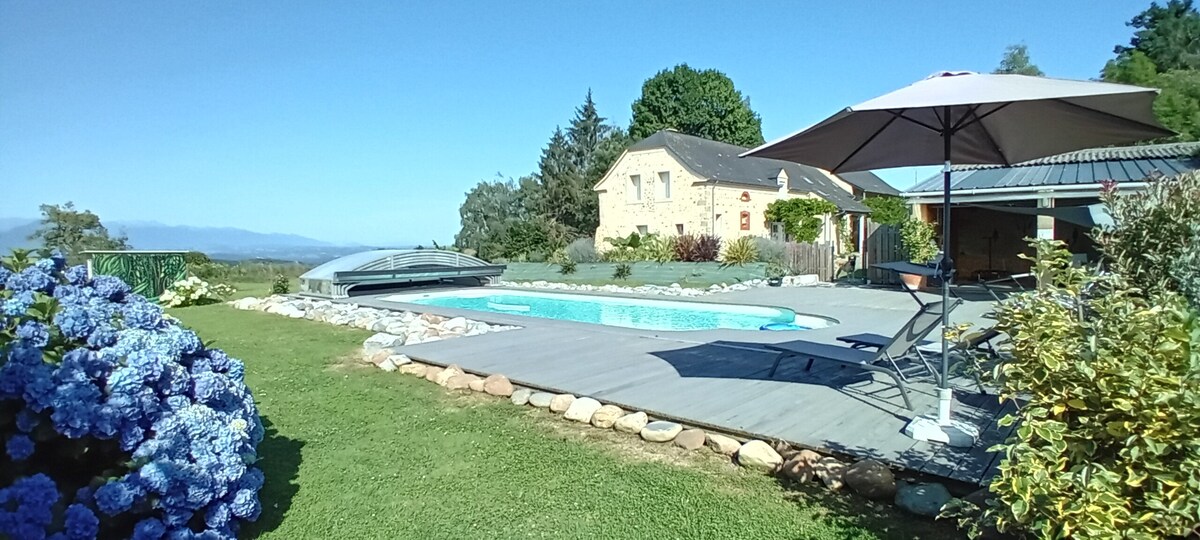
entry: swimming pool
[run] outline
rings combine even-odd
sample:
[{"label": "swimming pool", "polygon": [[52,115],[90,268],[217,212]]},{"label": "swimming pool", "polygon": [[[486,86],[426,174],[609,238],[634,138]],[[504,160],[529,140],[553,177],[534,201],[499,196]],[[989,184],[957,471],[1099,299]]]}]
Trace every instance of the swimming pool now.
[{"label": "swimming pool", "polygon": [[717,329],[759,330],[773,324],[776,329],[805,330],[830,326],[832,322],[823,318],[797,314],[785,308],[586,295],[507,290],[470,289],[393,295],[380,299],[385,301],[492,312],[640,329],[673,331]]}]

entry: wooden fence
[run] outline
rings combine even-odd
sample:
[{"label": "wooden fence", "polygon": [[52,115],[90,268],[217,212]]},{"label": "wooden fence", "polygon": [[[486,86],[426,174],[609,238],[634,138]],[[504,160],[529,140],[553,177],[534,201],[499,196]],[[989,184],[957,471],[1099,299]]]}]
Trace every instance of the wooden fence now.
[{"label": "wooden fence", "polygon": [[794,274],[816,274],[822,282],[832,282],[836,275],[835,247],[828,243],[806,243],[788,242],[785,255],[788,266]]},{"label": "wooden fence", "polygon": [[885,262],[900,261],[905,259],[905,255],[901,246],[899,230],[894,226],[882,225],[866,220],[866,237],[867,257],[866,266],[868,267],[867,276],[871,283],[882,284],[893,284],[898,283],[897,277],[893,272],[874,269],[869,266]]}]

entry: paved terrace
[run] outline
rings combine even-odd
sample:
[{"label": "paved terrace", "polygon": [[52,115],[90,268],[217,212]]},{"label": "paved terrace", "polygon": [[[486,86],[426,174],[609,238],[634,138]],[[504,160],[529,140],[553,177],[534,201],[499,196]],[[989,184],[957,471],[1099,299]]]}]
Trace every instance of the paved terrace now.
[{"label": "paved terrace", "polygon": [[[997,458],[986,449],[1003,440],[1011,429],[995,426],[1003,412],[995,395],[981,395],[970,380],[951,380],[956,388],[955,415],[979,425],[984,434],[974,448],[959,449],[911,440],[900,432],[912,416],[891,379],[830,362],[818,362],[806,373],[803,361],[785,359],[774,379],[766,377],[776,355],[763,349],[760,344],[798,340],[836,344],[836,336],[865,332],[894,334],[918,308],[909,294],[894,290],[840,287],[764,288],[706,296],[696,301],[783,306],[802,313],[832,317],[841,323],[826,329],[797,332],[718,330],[674,332],[638,330],[563,321],[380,301],[381,294],[350,299],[361,305],[390,309],[406,309],[522,326],[520,330],[407,346],[402,351],[417,360],[438,365],[454,364],[477,374],[502,373],[520,385],[592,398],[686,424],[750,437],[781,440],[827,452],[858,457],[872,457],[904,469],[975,484],[983,484],[995,471]],[[901,364],[909,375],[909,392],[918,415],[936,411],[936,383],[921,366]],[[952,312],[953,321],[985,324],[990,303],[977,296]],[[924,299],[936,300],[935,295],[921,294]]]}]

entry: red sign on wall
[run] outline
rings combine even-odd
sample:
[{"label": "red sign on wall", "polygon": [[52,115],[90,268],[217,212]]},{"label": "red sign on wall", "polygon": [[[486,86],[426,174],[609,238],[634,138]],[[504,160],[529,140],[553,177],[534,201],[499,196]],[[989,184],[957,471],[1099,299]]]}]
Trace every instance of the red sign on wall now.
[{"label": "red sign on wall", "polygon": [[750,194],[746,191],[745,191],[740,195],[739,200],[743,202],[749,202],[750,200]]},{"label": "red sign on wall", "polygon": [[746,211],[742,211],[740,214],[740,230],[746,231],[750,230],[750,212]]}]

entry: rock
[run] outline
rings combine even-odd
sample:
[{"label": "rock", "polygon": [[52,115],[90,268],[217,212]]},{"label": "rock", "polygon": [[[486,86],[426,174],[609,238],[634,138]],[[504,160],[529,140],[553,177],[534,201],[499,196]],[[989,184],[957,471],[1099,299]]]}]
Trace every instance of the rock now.
[{"label": "rock", "polygon": [[471,381],[478,378],[477,376],[466,374],[455,374],[447,379],[443,386],[450,390],[465,390],[469,389]]},{"label": "rock", "polygon": [[439,328],[443,331],[459,334],[466,332],[469,324],[468,320],[462,317],[455,317],[438,324]]},{"label": "rock", "polygon": [[699,429],[688,429],[680,432],[674,439],[674,445],[682,448],[686,450],[695,450],[704,446],[706,440],[704,431]]},{"label": "rock", "polygon": [[391,357],[387,357],[383,362],[377,364],[377,367],[386,372],[393,372],[397,370],[397,366],[391,359]]},{"label": "rock", "polygon": [[384,332],[391,334],[401,335],[405,335],[409,333],[409,328],[407,323],[400,322],[390,319],[392,322],[384,327]]},{"label": "rock", "polygon": [[243,310],[252,310],[257,308],[260,302],[257,298],[252,297],[248,297],[231,302],[232,306],[236,309]]},{"label": "rock", "polygon": [[744,444],[739,448],[736,458],[738,463],[744,467],[769,473],[773,473],[783,462],[782,457],[766,442],[759,440],[753,440]]},{"label": "rock", "polygon": [[592,425],[599,428],[611,428],[620,417],[626,413],[619,407],[614,405],[603,405],[592,414],[591,423]]},{"label": "rock", "polygon": [[503,375],[497,374],[493,374],[486,378],[482,387],[483,391],[490,395],[502,397],[510,397],[514,391],[514,388],[511,382]]},{"label": "rock", "polygon": [[858,493],[868,498],[875,499],[891,499],[896,493],[896,483],[892,471],[885,465],[873,459],[866,459],[849,466],[844,473],[845,483]]},{"label": "rock", "polygon": [[837,459],[832,457],[823,457],[817,463],[812,466],[813,474],[829,489],[835,491],[841,490],[844,485],[844,475],[846,468],[846,464]]},{"label": "rock", "polygon": [[637,434],[648,424],[648,416],[643,412],[639,411],[634,413],[625,415],[616,420],[613,427],[618,431]]},{"label": "rock", "polygon": [[484,389],[484,385],[485,379],[477,377],[471,381],[470,380],[469,387],[471,391],[478,392],[482,392]]},{"label": "rock", "polygon": [[555,397],[555,395],[545,392],[535,392],[529,396],[529,404],[536,407],[545,408],[549,407]]},{"label": "rock", "polygon": [[511,402],[515,405],[524,405],[528,403],[533,393],[532,390],[523,388],[514,391],[511,396]]},{"label": "rock", "polygon": [[815,473],[813,466],[822,459],[821,455],[810,450],[798,450],[794,455],[785,461],[780,468],[780,473],[790,479],[800,482],[807,482],[811,480]]},{"label": "rock", "polygon": [[654,421],[647,424],[639,432],[642,439],[651,442],[667,442],[673,440],[683,429],[681,425],[673,422],[665,421]]},{"label": "rock", "polygon": [[452,364],[434,376],[433,382],[445,387],[447,382],[452,376],[465,374],[465,372],[455,364]]},{"label": "rock", "polygon": [[715,452],[728,456],[733,456],[741,446],[740,442],[730,437],[718,434],[708,433],[706,436],[706,445]]},{"label": "rock", "polygon": [[448,318],[433,314],[425,313],[426,314],[421,314],[418,318],[423,321],[430,326],[435,326],[447,320]]},{"label": "rock", "polygon": [[364,362],[377,366],[387,360],[387,358],[393,354],[391,350],[381,350],[368,354],[364,354]]},{"label": "rock", "polygon": [[935,517],[940,513],[941,509],[952,497],[948,490],[942,485],[938,483],[932,483],[912,484],[905,482],[897,488],[894,501],[895,505],[914,514],[927,517]]},{"label": "rock", "polygon": [[549,410],[558,413],[562,413],[566,411],[576,399],[575,395],[567,394],[561,394],[554,396],[549,405]]},{"label": "rock", "polygon": [[589,397],[582,397],[573,401],[563,415],[565,419],[583,423],[589,423],[593,415],[602,405],[599,401]]},{"label": "rock", "polygon": [[399,366],[399,372],[405,374],[414,375],[420,377],[425,377],[427,366],[421,364],[410,363]]},{"label": "rock", "polygon": [[404,345],[405,342],[403,337],[395,335],[383,333],[376,333],[365,341],[363,347],[366,354],[373,354],[383,350],[387,350]]},{"label": "rock", "polygon": [[388,360],[394,365],[398,367],[403,365],[412,363],[412,361],[407,355],[401,354],[393,354],[388,357]]}]

